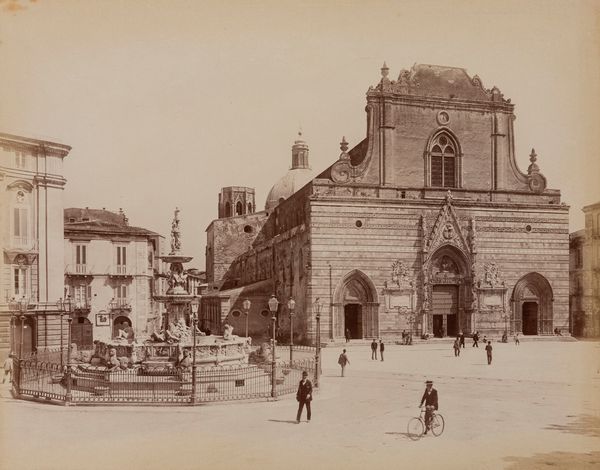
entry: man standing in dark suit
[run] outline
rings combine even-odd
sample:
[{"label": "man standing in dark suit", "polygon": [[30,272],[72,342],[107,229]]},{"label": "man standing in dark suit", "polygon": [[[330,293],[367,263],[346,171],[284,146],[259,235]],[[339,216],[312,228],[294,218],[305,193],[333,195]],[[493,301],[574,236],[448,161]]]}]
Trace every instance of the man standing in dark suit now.
[{"label": "man standing in dark suit", "polygon": [[311,418],[311,411],[312,389],[312,384],[310,380],[308,380],[308,373],[304,370],[302,374],[302,379],[299,384],[296,398],[299,404],[296,421],[299,425],[303,408],[306,404],[307,416],[307,422],[310,422]]},{"label": "man standing in dark suit", "polygon": [[372,360],[377,360],[377,351],[378,347],[376,339],[373,339],[372,343],[371,344],[372,356]]},{"label": "man standing in dark suit", "polygon": [[379,346],[380,354],[381,361],[384,361],[384,354],[385,346],[382,340],[380,338],[379,342]]},{"label": "man standing in dark suit", "polygon": [[426,423],[425,435],[427,432],[430,428],[433,410],[438,410],[438,395],[437,390],[433,388],[433,381],[429,380],[426,383],[426,389],[421,400],[419,407],[422,407],[424,403],[426,408],[425,415],[425,425]]}]

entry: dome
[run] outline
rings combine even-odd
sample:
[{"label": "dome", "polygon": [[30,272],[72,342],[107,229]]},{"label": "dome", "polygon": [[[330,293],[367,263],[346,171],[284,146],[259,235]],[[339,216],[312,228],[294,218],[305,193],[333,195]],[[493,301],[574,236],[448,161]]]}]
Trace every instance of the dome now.
[{"label": "dome", "polygon": [[305,185],[314,177],[313,172],[310,168],[292,168],[281,178],[279,179],[271,189],[268,194],[265,206],[265,210],[269,211],[276,207],[279,203],[288,198]]},{"label": "dome", "polygon": [[302,138],[302,132],[298,132],[298,138],[292,147],[292,167],[283,177],[279,179],[271,189],[268,194],[265,206],[265,210],[270,211],[281,202],[289,197],[309,182],[314,176],[312,171],[309,167],[308,158],[309,149],[307,144]]}]

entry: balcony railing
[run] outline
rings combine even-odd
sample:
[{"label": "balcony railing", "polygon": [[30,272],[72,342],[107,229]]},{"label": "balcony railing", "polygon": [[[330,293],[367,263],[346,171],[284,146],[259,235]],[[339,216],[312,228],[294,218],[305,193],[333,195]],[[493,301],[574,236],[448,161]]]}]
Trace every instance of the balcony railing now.
[{"label": "balcony railing", "polygon": [[72,308],[77,311],[88,310],[91,308],[91,299],[87,298],[81,299],[77,299],[72,302]]},{"label": "balcony railing", "polygon": [[110,309],[131,309],[131,304],[130,299],[124,298],[115,298],[117,299],[112,299],[109,304]]},{"label": "balcony railing", "polygon": [[68,264],[65,269],[65,274],[75,276],[79,275],[82,276],[87,276],[92,275],[93,270],[93,266],[86,264]]},{"label": "balcony railing", "polygon": [[108,272],[110,276],[132,276],[130,269],[129,270],[127,265],[112,265],[108,267],[106,272]]},{"label": "balcony railing", "polygon": [[12,236],[10,240],[10,249],[17,249],[31,251],[37,251],[37,240],[30,237]]}]

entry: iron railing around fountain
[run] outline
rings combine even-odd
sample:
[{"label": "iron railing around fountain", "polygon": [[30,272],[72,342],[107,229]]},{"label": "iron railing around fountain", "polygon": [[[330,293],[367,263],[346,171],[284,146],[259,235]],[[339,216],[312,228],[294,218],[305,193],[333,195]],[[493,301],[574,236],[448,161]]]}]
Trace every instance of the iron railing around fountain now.
[{"label": "iron railing around fountain", "polygon": [[88,364],[74,364],[61,368],[59,357],[47,355],[44,362],[41,357],[31,356],[15,363],[15,378],[13,386],[16,397],[42,399],[76,405],[110,404],[135,405],[183,405],[253,399],[266,399],[272,396],[272,381],[275,376],[277,396],[295,393],[304,370],[312,377],[314,373],[314,360],[308,359],[277,363],[275,374],[272,374],[271,363],[220,366],[198,369],[196,375],[196,396],[192,400],[192,368],[169,367],[153,368],[138,367],[125,369],[110,370],[103,366],[92,366]]}]

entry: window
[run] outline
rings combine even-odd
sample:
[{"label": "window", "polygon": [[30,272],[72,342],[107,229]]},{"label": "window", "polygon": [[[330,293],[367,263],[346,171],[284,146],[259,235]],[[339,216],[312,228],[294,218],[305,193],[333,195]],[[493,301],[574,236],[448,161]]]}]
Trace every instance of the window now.
[{"label": "window", "polygon": [[75,251],[76,273],[86,273],[87,265],[86,267],[87,261],[87,245],[75,245]]},{"label": "window", "polygon": [[242,203],[238,201],[236,204],[236,215],[242,215],[243,213],[243,207]]},{"label": "window", "polygon": [[15,298],[19,299],[23,297],[28,298],[29,276],[29,271],[26,267],[22,266],[18,266],[13,268],[13,294]]},{"label": "window", "polygon": [[232,215],[231,212],[231,206],[229,202],[226,202],[225,205],[225,217],[230,217]]},{"label": "window", "polygon": [[128,291],[126,284],[122,284],[114,287],[114,302],[117,307],[125,307],[129,305],[127,297]]},{"label": "window", "polygon": [[249,214],[252,213],[252,203],[248,203],[248,212]]},{"label": "window", "polygon": [[18,191],[16,197],[17,206],[13,208],[13,235],[14,243],[19,246],[24,246],[29,244],[29,210],[27,206],[24,206],[25,196],[24,191]]},{"label": "window", "polygon": [[27,156],[25,153],[16,151],[18,152],[15,152],[15,166],[18,168],[23,168],[23,169],[27,167]]},{"label": "window", "polygon": [[87,308],[89,304],[91,297],[91,286],[81,284],[83,285],[78,285],[73,287],[73,297],[75,304],[75,308]]},{"label": "window", "polygon": [[457,161],[457,146],[447,133],[441,133],[433,139],[430,145],[430,150],[429,154],[430,162],[430,185],[433,187],[453,188],[458,187],[458,181],[457,172],[458,168]]},{"label": "window", "polygon": [[117,246],[117,258],[116,262],[117,266],[117,273],[120,274],[125,274],[126,272],[126,247],[124,246]]},{"label": "window", "polygon": [[583,266],[583,260],[582,247],[580,246],[578,247],[577,247],[575,252],[576,256],[576,268],[582,268]]}]

